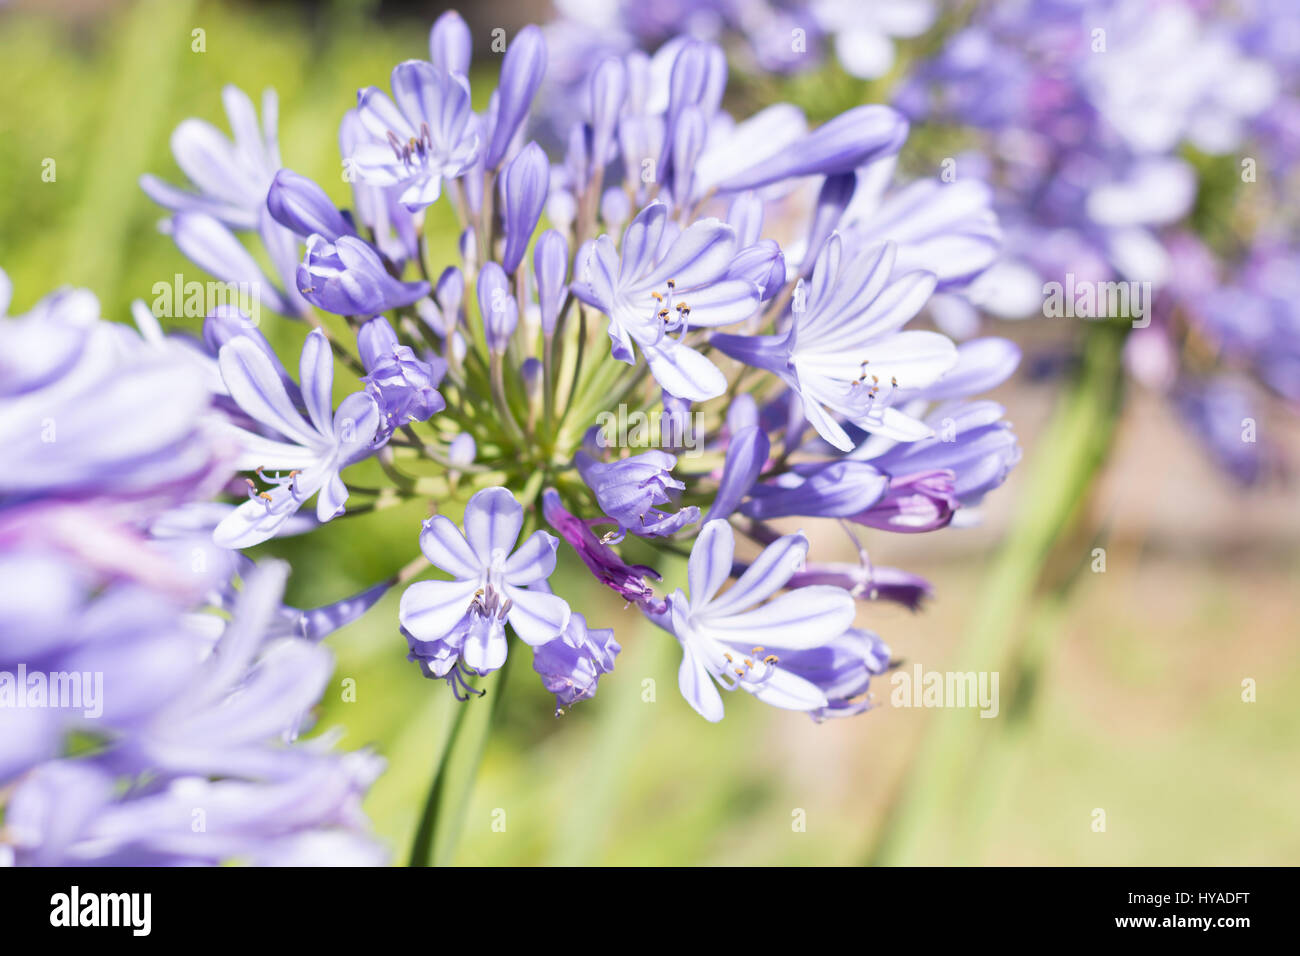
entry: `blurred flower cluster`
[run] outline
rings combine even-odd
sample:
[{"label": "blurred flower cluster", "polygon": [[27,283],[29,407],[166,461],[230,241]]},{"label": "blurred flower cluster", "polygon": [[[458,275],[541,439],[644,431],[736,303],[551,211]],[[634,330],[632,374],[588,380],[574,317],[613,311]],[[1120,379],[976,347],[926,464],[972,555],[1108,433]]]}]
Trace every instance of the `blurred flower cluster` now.
[{"label": "blurred flower cluster", "polygon": [[96,298],[82,289],[56,291],[24,315],[8,316],[9,282],[0,272],[0,426],[9,457],[0,489],[0,761],[0,864],[107,865],[379,863],[386,853],[370,836],[359,802],[382,765],[371,753],[335,753],[328,735],[297,744],[331,676],[334,661],[319,639],[366,608],[382,590],[333,606],[304,611],[282,605],[287,566],[253,560],[213,543],[211,528],[233,508],[212,499],[233,476],[238,454],[215,357],[205,344],[165,337],[147,309],[137,306],[138,329],[101,319]]},{"label": "blurred flower cluster", "polygon": [[1004,256],[975,298],[994,312],[1040,312],[1047,283],[1097,288],[1116,282],[1143,285],[1150,292],[1127,343],[1126,364],[1136,380],[1169,396],[1225,471],[1246,484],[1263,477],[1276,453],[1267,440],[1263,417],[1274,405],[1294,412],[1300,393],[1300,301],[1295,297],[1296,219],[1292,196],[1300,178],[1300,20],[1291,4],[1264,1],[1227,4],[1170,0],[1018,0],[979,6],[947,35],[937,52],[908,72],[895,103],[916,121],[957,126],[973,144],[955,163],[992,183],[1006,239]]}]

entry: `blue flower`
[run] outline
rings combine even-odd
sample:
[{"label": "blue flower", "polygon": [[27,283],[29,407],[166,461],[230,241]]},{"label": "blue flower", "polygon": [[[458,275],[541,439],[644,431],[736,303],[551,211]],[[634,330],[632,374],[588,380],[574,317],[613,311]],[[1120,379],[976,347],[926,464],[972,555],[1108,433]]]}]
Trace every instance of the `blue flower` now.
[{"label": "blue flower", "polygon": [[947,337],[930,331],[897,331],[921,309],[935,287],[935,276],[920,270],[894,277],[895,248],[891,242],[860,251],[844,250],[840,237],[834,234],[821,251],[803,302],[797,289],[789,332],[766,336],[713,335],[711,342],[725,353],[752,366],[769,370],[784,380],[801,398],[805,417],[826,441],[845,452],[854,449],[854,443],[836,417],[842,417],[863,430],[908,442],[929,436],[931,429],[893,404],[894,393],[900,388],[918,388],[934,382],[957,362],[956,348]]},{"label": "blue flower", "polygon": [[562,636],[534,648],[533,668],[541,676],[544,688],[556,696],[556,716],[562,715],[564,707],[594,696],[599,678],[614,669],[614,657],[622,650],[611,629],[588,629],[585,616],[574,612]]},{"label": "blue flower", "polygon": [[606,463],[596,461],[583,451],[575,457],[575,463],[584,481],[592,490],[602,510],[619,525],[619,539],[629,531],[640,536],[668,536],[699,519],[699,508],[691,506],[669,515],[653,506],[671,503],[670,493],[683,490],[686,484],[670,476],[677,458],[663,451],[651,451]]},{"label": "blue flower", "polygon": [[301,294],[314,305],[336,314],[369,317],[388,310],[410,305],[429,294],[430,284],[425,281],[402,282],[391,275],[372,246],[355,236],[343,235],[332,243],[319,234],[308,237],[305,255],[297,271],[297,280]]},{"label": "blue flower", "polygon": [[752,316],[763,291],[751,280],[728,277],[736,253],[735,229],[717,219],[703,219],[680,231],[668,222],[668,206],[654,201],[638,214],[622,236],[621,259],[608,235],[598,238],[578,268],[581,279],[572,284],[573,295],[609,316],[612,355],[623,362],[634,364],[633,341],[640,347],[657,382],[674,396],[700,402],[724,393],[727,381],[713,363],[682,341],[689,328],[728,325]]},{"label": "blue flower", "polygon": [[652,618],[677,638],[683,649],[678,685],[689,704],[706,719],[715,722],[723,718],[723,705],[717,686],[727,690],[743,689],[772,706],[815,713],[831,705],[824,688],[782,664],[783,654],[823,647],[846,632],[854,620],[854,598],[838,587],[813,585],[773,598],[804,565],[809,542],[802,534],[787,535],[770,544],[728,591],[718,593],[733,572],[734,534],[727,522],[715,519],[705,525],[693,547],[688,565],[689,596],[679,589],[670,597],[668,611]]},{"label": "blue flower", "polygon": [[392,98],[376,87],[365,87],[358,92],[357,113],[373,140],[357,146],[350,158],[361,176],[376,186],[402,186],[400,200],[412,213],[425,208],[440,198],[443,180],[460,177],[473,165],[480,147],[477,119],[471,108],[468,85],[464,77],[441,70],[429,62],[412,60],[397,65],[391,73]]},{"label": "blue flower", "polygon": [[[300,360],[301,392],[307,411],[306,418],[295,406],[283,383],[284,370],[247,337],[236,337],[221,348],[219,358],[221,373],[233,400],[256,424],[281,437],[273,438],[232,426],[230,430],[242,446],[237,466],[244,470],[257,470],[259,477],[273,487],[261,492],[250,479],[249,498],[217,526],[213,539],[227,548],[244,548],[271,538],[307,500],[318,493],[316,516],[322,523],[342,513],[349,493],[339,474],[345,467],[370,454],[381,416],[372,396],[360,391],[342,400],[337,411],[332,411],[333,357],[325,335],[316,329],[306,339]],[[275,476],[264,469],[285,472]]]},{"label": "blue flower", "polygon": [[534,647],[554,639],[567,627],[570,615],[568,606],[560,597],[528,586],[544,583],[555,570],[557,539],[544,531],[535,531],[516,549],[516,544],[523,522],[523,509],[507,488],[495,487],[479,490],[465,506],[464,533],[444,515],[425,520],[420,537],[420,549],[434,566],[452,575],[451,581],[420,581],[409,586],[402,596],[398,617],[411,645],[411,657],[422,662],[432,676],[445,677],[455,686],[457,662],[482,675],[497,669],[505,662],[507,651],[505,628],[507,621],[520,639]]}]

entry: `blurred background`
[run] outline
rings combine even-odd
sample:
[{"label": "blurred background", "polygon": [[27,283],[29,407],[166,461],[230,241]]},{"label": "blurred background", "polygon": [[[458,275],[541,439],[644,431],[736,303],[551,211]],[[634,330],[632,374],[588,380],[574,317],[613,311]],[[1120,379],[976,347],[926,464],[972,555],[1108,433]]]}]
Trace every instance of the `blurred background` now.
[{"label": "blurred background", "polygon": [[[467,809],[455,861],[464,864],[852,864],[878,859],[923,864],[1292,864],[1300,862],[1300,760],[1300,501],[1285,472],[1247,493],[1214,469],[1166,403],[1130,385],[1109,462],[1079,521],[1017,627],[1025,650],[1021,672],[1003,675],[1001,716],[892,707],[888,681],[877,681],[876,708],[859,718],[822,724],[731,694],[723,724],[703,722],[676,693],[678,646],[566,564],[560,590],[589,590],[583,609],[594,626],[614,626],[624,650],[597,697],[558,719],[530,668],[516,667]],[[33,0],[0,5],[0,56],[7,90],[0,105],[0,263],[15,283],[15,313],[61,283],[90,287],[110,318],[127,320],[129,303],[178,273],[195,272],[156,227],[161,213],[136,186],[143,171],[180,181],[167,139],[181,119],[197,115],[225,128],[219,92],[229,82],[254,95],[277,88],[283,160],[346,204],[336,140],[338,119],[362,84],[385,85],[393,63],[427,54],[427,31],[441,3],[149,3]],[[336,682],[355,681],[356,701],[329,693],[317,727],[342,729],[347,748],[371,744],[390,762],[366,803],[375,828],[404,860],[455,703],[442,683],[426,681],[405,657],[394,594],[330,641],[339,661]],[[1023,464],[988,502],[983,527],[938,535],[869,537],[872,560],[916,572],[933,581],[938,596],[917,614],[885,604],[864,605],[858,623],[879,633],[908,668],[967,669],[960,646],[1026,477]],[[324,603],[391,575],[412,557],[422,506],[414,505],[324,526],[305,548],[283,541],[272,548],[294,562],[289,601],[301,607]],[[1028,460],[1059,396],[1058,382],[1033,370],[1054,365],[1074,331],[1067,319],[996,324],[1026,349],[1025,370],[993,396],[1006,405]],[[882,858],[914,757],[940,719],[959,722],[974,768],[924,798],[935,805],[922,827]],[[829,75],[796,79],[785,93],[820,118],[870,95],[871,88]],[[460,9],[473,26],[481,64],[487,30],[547,19],[546,3],[478,3]],[[445,203],[430,209],[433,265],[452,262],[456,231]],[[1300,426],[1279,417],[1270,436],[1288,459],[1300,461]],[[285,355],[296,353],[305,330],[276,320],[263,329]],[[813,541],[819,558],[851,559],[842,536]],[[1106,548],[1105,572],[1091,570],[1095,547]],[[58,162],[55,182],[40,178],[45,158]],[[190,49],[193,29],[205,30],[205,53]],[[1106,832],[1092,829],[1095,808],[1106,810]],[[1247,678],[1257,687],[1254,703],[1241,699]],[[475,98],[491,89],[494,59]],[[491,825],[498,809],[506,811],[505,832]]]}]

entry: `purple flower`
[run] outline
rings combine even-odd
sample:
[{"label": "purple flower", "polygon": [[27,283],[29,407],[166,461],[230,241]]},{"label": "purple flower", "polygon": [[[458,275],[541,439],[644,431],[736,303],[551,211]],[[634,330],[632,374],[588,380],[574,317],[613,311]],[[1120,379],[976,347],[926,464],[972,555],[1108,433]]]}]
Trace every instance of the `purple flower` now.
[{"label": "purple flower", "polygon": [[338,209],[315,182],[286,168],[277,171],[266,198],[267,208],[276,221],[305,240],[313,234],[318,234],[330,242],[335,242],[342,236],[357,236],[356,231],[349,218]]},{"label": "purple flower", "polygon": [[887,672],[890,665],[890,650],[879,637],[868,631],[851,628],[820,647],[782,652],[781,666],[821,690],[828,700],[827,706],[809,712],[814,721],[821,722],[829,718],[853,716],[871,708],[868,692],[871,678]]},{"label": "purple flower", "polygon": [[845,633],[854,619],[854,599],[837,587],[809,586],[771,599],[805,563],[808,544],[802,533],[785,536],[768,546],[728,591],[718,593],[733,571],[734,533],[725,521],[717,520],[706,523],[694,546],[688,563],[689,597],[679,589],[669,599],[667,612],[652,619],[676,637],[684,650],[678,681],[683,696],[700,715],[715,723],[723,718],[723,704],[714,681],[725,690],[743,689],[772,706],[815,713],[831,705],[824,688],[782,664],[783,655],[824,646]]},{"label": "purple flower", "polygon": [[176,128],[170,141],[178,166],[198,191],[188,192],[147,174],[140,178],[140,186],[151,199],[174,212],[204,213],[234,229],[251,230],[259,227],[271,179],[281,165],[276,131],[278,103],[274,90],[264,92],[261,126],[252,102],[247,95],[231,84],[223,89],[222,98],[234,137],[233,141],[209,123],[198,119],[187,119]]},{"label": "purple flower", "polygon": [[561,716],[564,707],[594,696],[600,676],[613,670],[615,657],[621,650],[612,629],[588,629],[585,616],[573,613],[563,635],[534,648],[533,668],[541,677],[545,690],[556,695],[556,716]]},{"label": "purple flower", "polygon": [[425,61],[409,60],[396,66],[391,75],[392,98],[374,86],[359,90],[357,112],[373,141],[359,145],[350,157],[363,178],[377,186],[403,186],[400,199],[412,213],[423,209],[439,199],[443,180],[460,177],[473,165],[479,150],[478,122],[471,109],[469,89],[463,76],[442,70]]},{"label": "purple flower", "polygon": [[504,352],[518,324],[518,305],[510,290],[509,281],[503,269],[495,262],[487,262],[481,270],[477,282],[477,294],[487,342],[489,349],[496,353]]},{"label": "purple flower", "polygon": [[[127,326],[101,321],[97,299],[85,290],[65,290],[43,298],[26,315],[0,318],[0,436],[8,465],[0,474],[0,506],[56,495],[68,500],[107,496],[158,506],[214,490],[235,450],[214,439],[208,410],[213,400],[212,385],[172,351],[153,348]],[[8,309],[8,279],[0,271],[0,316]]]},{"label": "purple flower", "polygon": [[577,267],[580,278],[571,288],[576,297],[609,316],[612,354],[621,361],[634,364],[633,341],[639,345],[657,382],[676,397],[700,402],[724,393],[727,382],[714,364],[680,340],[689,328],[727,325],[748,318],[757,306],[762,292],[754,282],[727,276],[735,255],[735,229],[716,219],[702,219],[680,232],[668,223],[667,205],[654,201],[639,213],[623,234],[621,260],[609,236],[601,236],[590,248],[586,259]]},{"label": "purple flower", "polygon": [[541,324],[544,334],[551,335],[554,331],[567,290],[566,280],[568,271],[568,245],[562,234],[552,228],[540,235],[535,245],[533,260],[539,303]]},{"label": "purple flower", "polygon": [[878,501],[863,511],[849,517],[857,523],[883,530],[906,533],[918,533],[932,531],[949,525],[960,503],[954,489],[954,474],[948,470],[929,470],[890,479],[888,489]]},{"label": "purple flower", "polygon": [[535,647],[556,638],[568,625],[570,610],[562,598],[528,586],[544,583],[555,570],[557,539],[542,530],[532,533],[516,551],[515,547],[523,522],[523,510],[512,494],[502,486],[479,490],[465,506],[464,534],[444,515],[425,520],[419,543],[426,558],[436,567],[452,575],[452,581],[421,581],[410,585],[401,597],[399,619],[411,645],[411,659],[418,659],[433,675],[453,680],[452,668],[460,661],[480,675],[497,669],[504,663],[507,652],[505,625],[508,621],[518,638]]},{"label": "purple flower", "polygon": [[546,202],[550,171],[549,163],[542,149],[535,143],[530,142],[505,168],[499,181],[502,217],[506,242],[501,262],[505,272],[514,275],[523,259]]},{"label": "purple flower", "polygon": [[[349,396],[332,413],[333,359],[327,339],[320,330],[308,334],[300,360],[301,392],[308,415],[302,416],[283,385],[284,370],[246,337],[236,337],[221,348],[219,360],[222,375],[234,403],[257,424],[282,437],[277,439],[235,427],[229,429],[242,446],[237,465],[241,470],[257,470],[259,477],[272,485],[270,491],[258,491],[250,479],[249,498],[217,526],[213,540],[227,548],[245,548],[272,538],[309,498],[319,492],[315,516],[324,523],[342,512],[349,493],[339,473],[347,466],[371,453],[373,440],[380,425],[380,414],[374,399],[363,391]],[[283,471],[282,475],[273,475],[262,469]]]},{"label": "purple flower", "polygon": [[307,241],[306,252],[297,272],[299,291],[312,304],[339,315],[372,316],[382,312],[412,304],[430,293],[429,283],[424,281],[404,282],[393,278],[372,246],[355,236],[344,235],[332,243],[320,235],[312,235]]},{"label": "purple flower", "polygon": [[763,336],[714,335],[711,341],[725,353],[744,363],[773,372],[799,394],[806,418],[826,441],[845,452],[855,445],[835,416],[840,416],[864,430],[909,442],[930,435],[929,427],[892,405],[895,390],[929,385],[955,364],[958,353],[949,338],[930,331],[897,331],[922,308],[936,284],[933,274],[917,271],[894,277],[895,248],[891,242],[860,251],[844,250],[839,235],[833,235],[820,254],[805,296],[797,289],[792,322],[787,334]]},{"label": "purple flower", "polygon": [[755,189],[785,180],[812,175],[833,175],[851,172],[882,156],[895,154],[907,138],[908,124],[902,114],[889,107],[878,105],[862,105],[841,114],[807,135],[790,149],[760,160],[748,168],[724,180],[720,188],[730,191]]},{"label": "purple flower", "polygon": [[662,613],[667,604],[656,598],[646,579],[660,580],[660,575],[651,568],[639,565],[628,565],[606,544],[595,536],[588,523],[576,517],[563,508],[559,494],[553,489],[546,489],[542,495],[543,512],[547,521],[575,551],[597,580],[609,587],[630,603],[636,604],[649,612]]},{"label": "purple flower", "polygon": [[468,75],[472,54],[472,36],[466,23],[456,11],[448,10],[439,16],[430,30],[430,60],[436,68],[452,74]]},{"label": "purple flower", "polygon": [[685,489],[684,483],[670,476],[677,458],[662,451],[654,450],[607,463],[597,462],[584,452],[579,452],[574,461],[584,481],[592,490],[603,512],[619,525],[619,539],[629,531],[643,537],[671,535],[686,525],[699,520],[699,508],[691,506],[670,514],[657,510],[654,505],[671,503],[670,493]]},{"label": "purple flower", "polygon": [[546,45],[540,28],[530,24],[519,31],[507,50],[503,59],[498,88],[494,96],[496,107],[495,119],[483,157],[485,168],[490,171],[498,169],[505,159],[512,140],[523,123],[546,69]]},{"label": "purple flower", "polygon": [[[403,186],[377,186],[362,179],[353,165],[345,168],[352,187],[355,218],[368,229],[378,250],[398,268],[417,256],[420,230],[413,215],[400,200]],[[369,135],[356,110],[347,111],[340,123],[339,136],[340,153],[349,164],[357,148],[369,141]]]},{"label": "purple flower", "polygon": [[[364,324],[357,334],[359,352],[367,374],[362,380],[379,409],[382,421],[378,436],[381,441],[387,438],[395,428],[413,421],[422,423],[445,408],[445,401],[435,387],[442,376],[430,363],[419,359],[410,347],[400,343],[391,325],[385,317],[379,316]],[[442,359],[438,359],[441,371],[445,371]]]}]

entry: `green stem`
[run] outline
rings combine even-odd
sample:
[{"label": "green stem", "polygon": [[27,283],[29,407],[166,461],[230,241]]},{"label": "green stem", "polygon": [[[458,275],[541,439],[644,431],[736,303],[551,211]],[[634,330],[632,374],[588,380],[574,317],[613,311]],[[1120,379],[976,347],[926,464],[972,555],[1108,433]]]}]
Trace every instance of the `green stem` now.
[{"label": "green stem", "polygon": [[[1123,383],[1121,352],[1127,327],[1099,324],[1088,331],[1081,371],[1039,439],[1020,494],[1022,506],[971,613],[969,633],[950,668],[955,671],[1018,672],[1020,622],[1028,612],[1048,558],[1077,520],[1110,449]],[[868,861],[874,864],[917,863],[929,848],[944,847],[951,857],[951,826],[971,782],[980,770],[982,748],[995,728],[966,709],[936,709],[928,718],[926,733],[907,776],[885,814]],[[953,865],[964,861],[946,858]]]},{"label": "green stem", "polygon": [[508,657],[489,687],[486,698],[472,699],[459,704],[453,724],[438,760],[410,855],[409,866],[447,865],[453,856],[477,773],[490,730],[505,695],[506,678],[514,655]]}]

